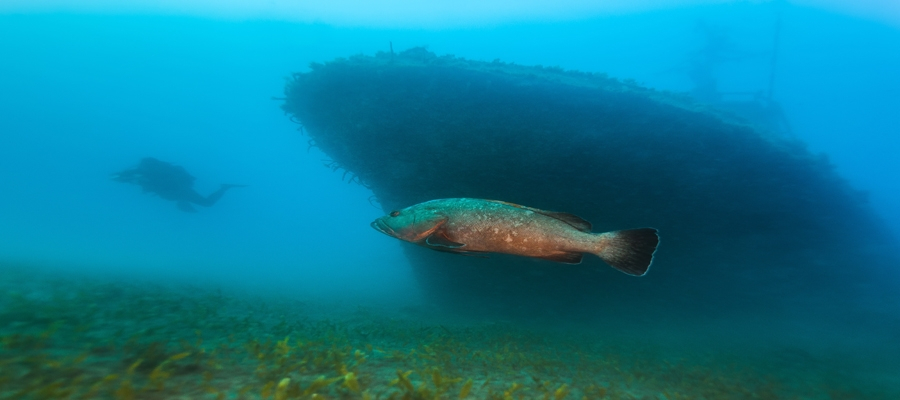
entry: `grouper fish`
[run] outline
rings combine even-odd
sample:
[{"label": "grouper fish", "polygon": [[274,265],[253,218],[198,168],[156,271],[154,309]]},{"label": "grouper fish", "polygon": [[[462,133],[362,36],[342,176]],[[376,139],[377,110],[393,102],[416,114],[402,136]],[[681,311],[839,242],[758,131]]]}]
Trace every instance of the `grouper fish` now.
[{"label": "grouper fish", "polygon": [[431,249],[446,252],[473,255],[488,253],[502,253],[536,258],[570,264],[580,264],[584,253],[595,254],[612,267],[629,275],[642,276],[648,271],[659,241],[657,229],[645,228],[615,231],[603,233],[591,233],[592,226],[589,222],[573,214],[542,210],[501,201],[466,198],[451,198],[428,201],[392,212],[371,222],[371,226],[386,235]]}]

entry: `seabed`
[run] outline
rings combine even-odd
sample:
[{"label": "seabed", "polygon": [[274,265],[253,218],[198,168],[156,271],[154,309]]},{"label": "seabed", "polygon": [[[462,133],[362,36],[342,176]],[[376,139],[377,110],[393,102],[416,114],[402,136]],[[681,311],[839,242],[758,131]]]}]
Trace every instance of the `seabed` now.
[{"label": "seabed", "polygon": [[747,348],[667,349],[665,344],[648,337],[627,337],[507,323],[428,319],[405,313],[359,307],[338,309],[308,301],[259,297],[240,291],[145,283],[129,283],[105,278],[36,272],[32,269],[0,267],[0,399],[846,399],[898,398],[897,385],[890,389],[865,380],[864,360],[844,359],[839,349],[829,357],[776,348],[769,351]]}]

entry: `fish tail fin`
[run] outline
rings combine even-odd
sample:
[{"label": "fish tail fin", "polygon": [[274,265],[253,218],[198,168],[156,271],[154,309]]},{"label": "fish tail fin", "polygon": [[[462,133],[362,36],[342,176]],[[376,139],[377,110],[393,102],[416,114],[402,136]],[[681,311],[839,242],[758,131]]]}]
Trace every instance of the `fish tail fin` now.
[{"label": "fish tail fin", "polygon": [[612,267],[627,274],[635,276],[642,276],[646,274],[651,264],[659,242],[658,231],[653,228],[642,228],[637,229],[614,231],[600,234],[599,249],[595,254]]}]

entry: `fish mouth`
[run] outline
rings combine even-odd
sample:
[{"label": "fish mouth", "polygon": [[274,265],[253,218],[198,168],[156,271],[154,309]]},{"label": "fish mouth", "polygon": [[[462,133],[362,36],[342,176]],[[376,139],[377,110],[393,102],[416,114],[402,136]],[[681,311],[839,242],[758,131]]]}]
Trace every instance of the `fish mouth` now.
[{"label": "fish mouth", "polygon": [[397,237],[395,232],[390,227],[385,224],[381,218],[378,218],[369,225],[376,230],[382,233],[392,237]]}]

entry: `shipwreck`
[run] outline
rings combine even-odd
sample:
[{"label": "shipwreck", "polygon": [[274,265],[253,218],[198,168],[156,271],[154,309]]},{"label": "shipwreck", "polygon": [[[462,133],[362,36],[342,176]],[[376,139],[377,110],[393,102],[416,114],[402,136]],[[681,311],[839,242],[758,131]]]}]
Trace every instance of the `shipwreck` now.
[{"label": "shipwreck", "polygon": [[472,313],[498,313],[509,316],[572,315],[589,318],[606,314],[683,306],[714,315],[736,309],[764,309],[805,299],[855,296],[876,279],[881,267],[897,260],[887,249],[896,248],[895,239],[867,204],[865,194],[854,189],[838,175],[826,157],[809,152],[803,143],[755,122],[695,101],[687,95],[654,90],[601,74],[439,56],[418,47],[404,52],[336,59],[291,76],[282,108],[297,122],[311,144],[329,156],[337,176],[368,187],[385,212],[432,199],[458,197],[497,199],[544,209],[574,213],[592,222],[594,232],[649,226],[660,230],[661,243],[649,275],[638,279],[616,272],[591,255],[577,266],[506,256],[480,258],[449,255],[409,245],[402,245],[420,283],[437,304]]}]

